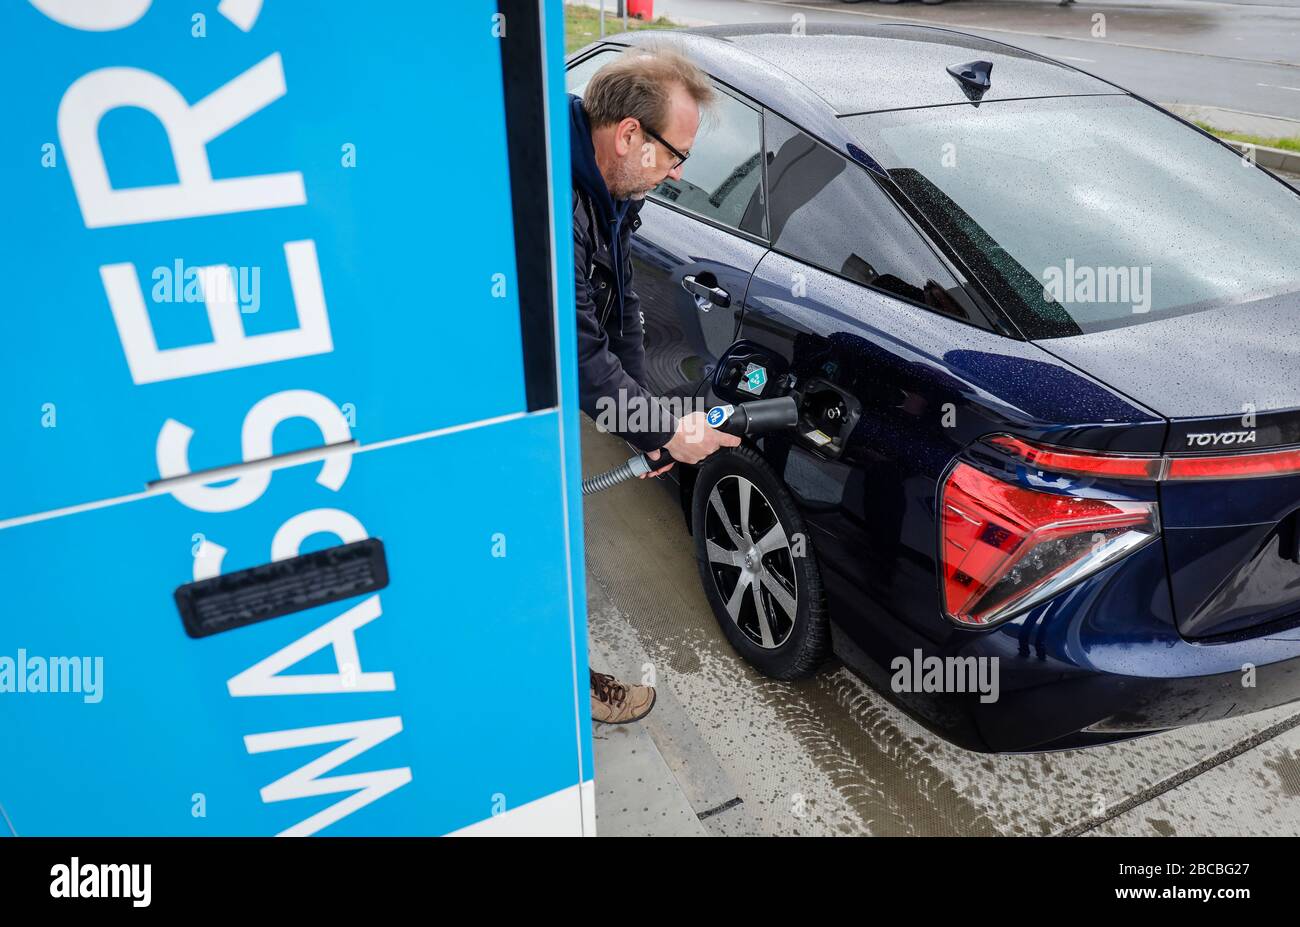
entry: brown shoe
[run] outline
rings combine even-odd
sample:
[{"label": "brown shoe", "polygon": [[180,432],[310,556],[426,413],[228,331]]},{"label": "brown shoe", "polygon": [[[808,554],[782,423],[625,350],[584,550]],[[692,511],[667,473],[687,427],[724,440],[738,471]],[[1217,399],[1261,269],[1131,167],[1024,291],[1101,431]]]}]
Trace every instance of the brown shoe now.
[{"label": "brown shoe", "polygon": [[644,718],[652,709],[657,698],[654,687],[639,685],[627,685],[617,681],[613,676],[590,671],[592,717],[594,721],[612,724],[630,723]]}]

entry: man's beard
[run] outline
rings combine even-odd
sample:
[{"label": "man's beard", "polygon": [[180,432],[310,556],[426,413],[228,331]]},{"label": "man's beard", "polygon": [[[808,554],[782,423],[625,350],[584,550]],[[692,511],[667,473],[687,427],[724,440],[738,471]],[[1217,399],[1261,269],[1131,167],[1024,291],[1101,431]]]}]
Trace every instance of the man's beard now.
[{"label": "man's beard", "polygon": [[643,199],[655,185],[647,186],[635,161],[631,160],[617,163],[615,173],[609,186],[611,197],[616,200],[630,199],[635,200]]}]

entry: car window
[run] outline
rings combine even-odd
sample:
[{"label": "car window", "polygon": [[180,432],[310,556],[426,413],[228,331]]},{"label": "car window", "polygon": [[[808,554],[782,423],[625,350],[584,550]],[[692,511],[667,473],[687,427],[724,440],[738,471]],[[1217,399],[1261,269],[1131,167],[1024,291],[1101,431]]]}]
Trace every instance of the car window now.
[{"label": "car window", "polygon": [[706,110],[680,179],[667,178],[651,192],[651,196],[727,226],[762,237],[766,236],[766,220],[762,194],[762,116],[760,112],[719,89],[714,104]]},{"label": "car window", "polygon": [[773,247],[787,255],[849,279],[969,321],[975,321],[958,291],[957,283],[931,249],[864,169],[795,128],[787,121],[769,112],[766,117],[766,146],[768,162],[769,217]]},{"label": "car window", "polygon": [[1300,291],[1300,196],[1231,151],[1138,100],[1120,95],[997,102],[845,117],[844,122],[926,216],[1030,339],[1068,336]]},{"label": "car window", "polygon": [[569,69],[566,75],[566,88],[568,92],[580,97],[582,96],[588,83],[597,70],[615,59],[621,53],[621,49],[610,49],[597,52]]}]

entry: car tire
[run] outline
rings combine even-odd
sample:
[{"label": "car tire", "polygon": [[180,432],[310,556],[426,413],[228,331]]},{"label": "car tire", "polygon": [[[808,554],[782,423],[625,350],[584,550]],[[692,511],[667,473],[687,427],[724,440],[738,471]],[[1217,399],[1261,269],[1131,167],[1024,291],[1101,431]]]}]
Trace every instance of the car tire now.
[{"label": "car tire", "polygon": [[784,485],[758,453],[744,446],[714,453],[700,467],[693,491],[692,516],[697,562],[706,595],[723,632],[736,651],[764,675],[789,681],[811,676],[830,652],[830,634],[820,573],[804,519]]}]

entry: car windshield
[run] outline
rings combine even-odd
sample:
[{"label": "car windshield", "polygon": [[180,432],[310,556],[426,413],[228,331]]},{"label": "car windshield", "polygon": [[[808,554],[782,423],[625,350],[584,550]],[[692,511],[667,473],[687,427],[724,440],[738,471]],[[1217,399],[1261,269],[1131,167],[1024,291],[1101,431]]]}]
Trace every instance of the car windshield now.
[{"label": "car windshield", "polygon": [[1139,323],[1146,320],[1300,291],[1300,195],[1233,152],[1136,99],[1120,95],[985,102],[982,106],[956,105],[843,117],[863,147],[887,172],[1030,338],[1060,337]]}]

